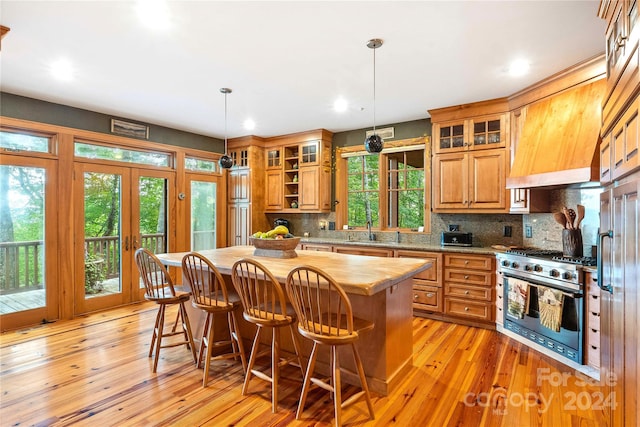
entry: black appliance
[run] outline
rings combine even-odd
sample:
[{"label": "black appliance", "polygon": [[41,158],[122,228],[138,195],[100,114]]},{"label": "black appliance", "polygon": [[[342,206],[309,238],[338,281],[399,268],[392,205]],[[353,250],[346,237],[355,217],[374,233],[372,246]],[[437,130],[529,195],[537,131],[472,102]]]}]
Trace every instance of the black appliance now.
[{"label": "black appliance", "polygon": [[[582,365],[585,318],[584,311],[584,274],[582,265],[592,265],[593,259],[585,257],[568,259],[559,252],[525,248],[512,250],[497,255],[498,267],[503,277],[504,294],[503,298],[504,328],[530,341]],[[545,322],[542,303],[550,289],[562,295],[561,313],[554,328]],[[522,298],[522,282],[527,283],[524,298]],[[518,305],[518,294],[522,303]]]},{"label": "black appliance", "polygon": [[274,228],[280,225],[287,227],[287,228],[292,235],[293,233],[290,222],[286,219],[280,218],[278,218],[274,220]]},{"label": "black appliance", "polygon": [[442,232],[441,237],[441,246],[472,246],[472,233],[454,232]]}]

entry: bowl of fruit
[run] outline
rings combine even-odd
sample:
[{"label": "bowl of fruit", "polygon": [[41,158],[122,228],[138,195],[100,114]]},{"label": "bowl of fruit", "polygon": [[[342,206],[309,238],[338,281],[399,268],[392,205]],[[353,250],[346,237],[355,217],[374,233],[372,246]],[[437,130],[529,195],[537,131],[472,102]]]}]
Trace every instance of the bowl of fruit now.
[{"label": "bowl of fruit", "polygon": [[295,250],[300,241],[300,237],[293,236],[285,226],[280,225],[266,232],[256,232],[249,239],[250,244],[255,247],[254,256],[263,256],[279,258],[293,258],[298,256]]}]

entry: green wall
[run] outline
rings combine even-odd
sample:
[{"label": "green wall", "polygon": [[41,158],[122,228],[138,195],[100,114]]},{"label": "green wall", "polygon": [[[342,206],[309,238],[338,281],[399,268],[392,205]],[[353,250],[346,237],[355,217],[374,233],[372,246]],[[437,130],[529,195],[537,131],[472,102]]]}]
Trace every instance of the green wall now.
[{"label": "green wall", "polygon": [[[21,96],[0,91],[0,115],[8,117],[96,132],[110,134],[111,118],[130,120],[126,118],[113,116],[82,109]],[[149,141],[176,146],[220,153],[224,152],[224,140],[147,123],[149,127]]]},{"label": "green wall", "polygon": [[[394,140],[398,140],[407,139],[425,136],[431,136],[432,131],[430,118],[399,123],[376,126],[378,129],[390,127],[394,127]],[[351,146],[363,145],[365,140],[366,132],[372,129],[372,127],[367,128],[335,133],[333,136],[333,148]]]}]

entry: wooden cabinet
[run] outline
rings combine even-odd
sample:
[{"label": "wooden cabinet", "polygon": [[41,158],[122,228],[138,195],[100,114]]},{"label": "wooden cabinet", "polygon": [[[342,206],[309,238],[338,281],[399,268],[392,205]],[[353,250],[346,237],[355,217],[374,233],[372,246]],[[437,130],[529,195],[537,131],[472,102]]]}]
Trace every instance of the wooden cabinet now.
[{"label": "wooden cabinet", "polygon": [[508,211],[508,194],[506,189],[507,161],[507,152],[503,149],[493,149],[459,153],[452,153],[433,156],[433,211],[442,213],[469,212],[490,212],[495,213]]},{"label": "wooden cabinet", "polygon": [[587,271],[585,274],[586,300],[585,315],[586,330],[585,361],[588,365],[596,369],[600,369],[600,353],[601,349],[600,340],[600,330],[601,326],[600,317],[600,301],[601,299],[600,290],[597,285],[597,277],[595,272]]},{"label": "wooden cabinet", "polygon": [[227,245],[246,245],[252,233],[259,230],[263,231],[271,228],[262,209],[265,202],[263,189],[265,184],[265,176],[260,166],[264,161],[264,151],[252,137],[246,137],[230,140],[228,144],[229,154],[234,160],[234,166],[226,171],[227,203]]},{"label": "wooden cabinet", "polygon": [[639,130],[640,122],[638,118],[638,114],[640,106],[640,97],[636,97],[625,111],[618,121],[615,122],[612,128],[602,139],[600,147],[600,181],[605,184],[626,176],[640,166],[640,134]]},{"label": "wooden cabinet", "polygon": [[508,157],[509,137],[510,133],[509,126],[510,117],[508,103],[505,98],[443,108],[429,111],[433,125],[432,167],[433,175],[433,199],[432,208],[434,212],[443,213],[481,212],[490,213],[508,213],[509,195],[506,189],[506,179],[509,167]]},{"label": "wooden cabinet", "polygon": [[496,287],[495,285],[496,295],[495,306],[496,308],[495,313],[495,317],[496,325],[503,326],[504,322],[504,278],[503,274],[500,269],[496,269]]},{"label": "wooden cabinet", "polygon": [[267,141],[265,178],[266,182],[265,211],[270,212],[327,212],[331,210],[331,133],[323,130],[274,138]]},{"label": "wooden cabinet", "polygon": [[367,247],[357,246],[333,246],[332,251],[338,253],[357,255],[371,256],[384,257],[393,257],[394,253],[392,249],[381,248],[375,247]]},{"label": "wooden cabinet", "polygon": [[442,272],[442,264],[443,254],[435,252],[427,252],[403,250],[396,250],[396,257],[401,258],[416,258],[425,259],[431,262],[432,266],[428,269],[420,273],[413,278],[413,307],[415,315],[421,312],[438,313],[443,313]]},{"label": "wooden cabinet", "polygon": [[434,153],[439,154],[472,150],[505,147],[507,143],[507,133],[508,114],[494,114],[490,115],[463,119],[458,119],[442,122],[434,123],[433,128]]},{"label": "wooden cabinet", "polygon": [[444,268],[443,272],[444,292],[444,314],[462,318],[466,320],[488,323],[494,321],[495,311],[495,257],[491,256],[460,254],[444,254]]},{"label": "wooden cabinet", "polygon": [[510,213],[520,214],[524,214],[544,212],[550,212],[550,190],[535,188],[530,189],[526,188],[510,189]]},{"label": "wooden cabinet", "polygon": [[302,251],[303,250],[318,251],[328,252],[332,252],[332,247],[331,245],[319,244],[315,244],[303,243],[301,246]]}]

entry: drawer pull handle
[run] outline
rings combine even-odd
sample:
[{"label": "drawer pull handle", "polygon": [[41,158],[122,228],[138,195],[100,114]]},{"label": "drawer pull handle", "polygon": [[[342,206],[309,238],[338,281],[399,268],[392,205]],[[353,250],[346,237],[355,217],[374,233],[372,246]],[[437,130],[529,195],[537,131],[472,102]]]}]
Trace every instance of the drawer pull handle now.
[{"label": "drawer pull handle", "polygon": [[425,295],[429,298],[431,298],[435,295],[432,293],[428,293]]},{"label": "drawer pull handle", "polygon": [[592,345],[591,347],[593,350],[597,350],[599,348],[597,347]]},{"label": "drawer pull handle", "polygon": [[599,331],[597,330],[592,328],[591,330],[593,333],[597,333]]}]

